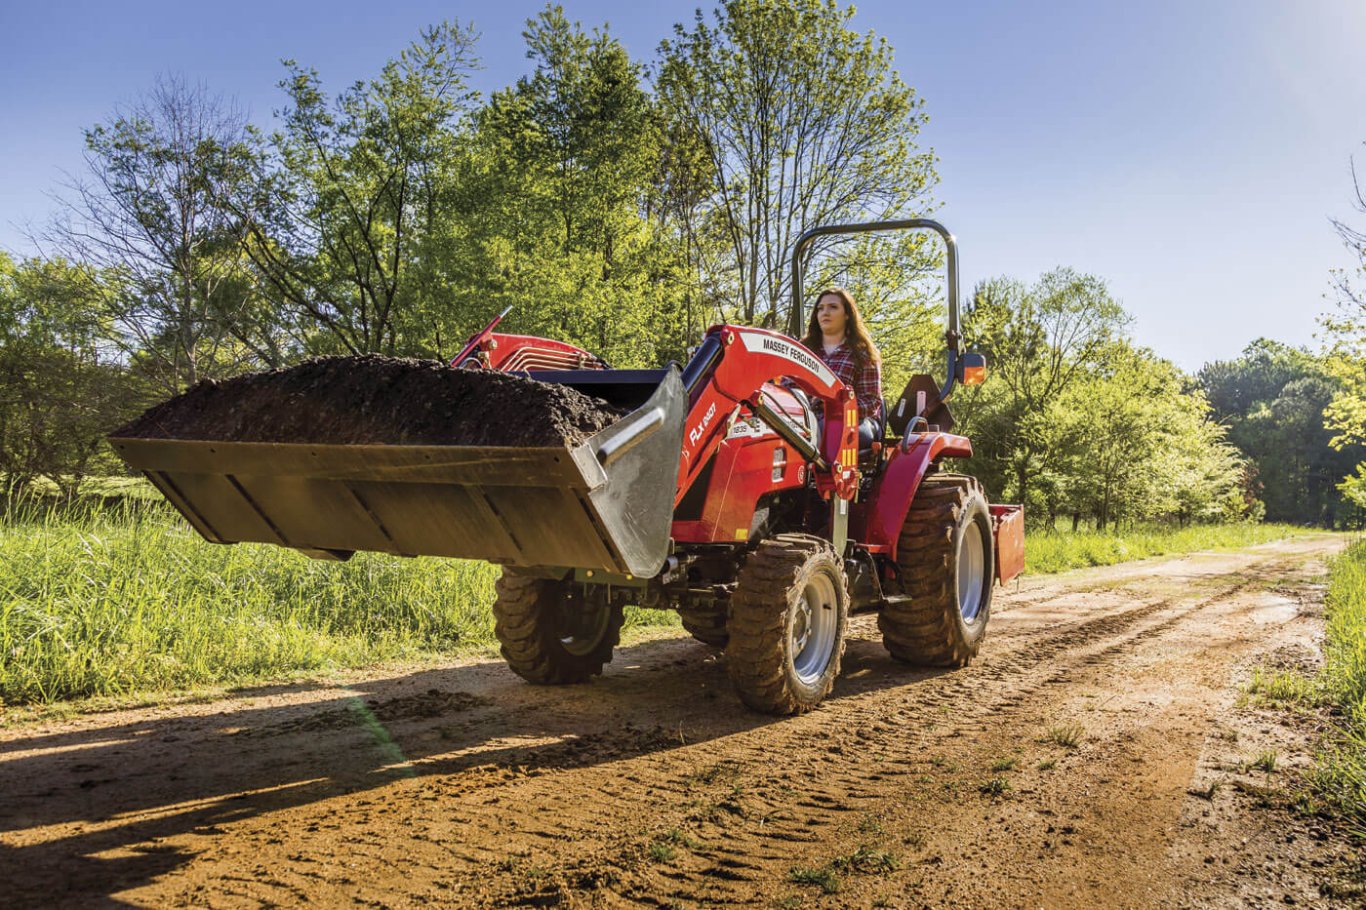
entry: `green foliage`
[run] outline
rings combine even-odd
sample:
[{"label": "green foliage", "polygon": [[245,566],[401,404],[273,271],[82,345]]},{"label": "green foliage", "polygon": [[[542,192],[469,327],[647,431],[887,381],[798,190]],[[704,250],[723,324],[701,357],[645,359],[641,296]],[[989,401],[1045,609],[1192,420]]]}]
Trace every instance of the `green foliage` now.
[{"label": "green foliage", "polygon": [[1247,684],[1246,695],[1251,703],[1262,705],[1275,705],[1285,707],[1313,707],[1321,702],[1322,694],[1320,681],[1293,671],[1271,671],[1257,666]]},{"label": "green foliage", "polygon": [[1336,483],[1366,456],[1366,447],[1358,445],[1329,446],[1334,432],[1324,425],[1324,413],[1344,386],[1333,374],[1331,359],[1318,358],[1305,351],[1266,339],[1259,339],[1249,344],[1238,359],[1207,364],[1197,378],[1211,405],[1215,419],[1229,427],[1228,439],[1252,462],[1256,473],[1251,478],[1255,493],[1263,500],[1269,521],[1289,521],[1333,527],[1353,517],[1350,509],[1345,509]]},{"label": "green foliage", "polygon": [[902,865],[900,860],[894,853],[864,844],[850,855],[838,857],[830,863],[830,867],[845,873],[879,875],[897,871]]},{"label": "green foliage", "polygon": [[512,303],[511,323],[521,331],[554,337],[582,345],[616,366],[643,367],[683,358],[689,337],[685,298],[690,284],[678,239],[647,213],[661,159],[657,109],[642,85],[643,70],[614,38],[601,30],[588,34],[553,6],[529,22],[525,36],[534,72],[493,97],[480,114],[473,140],[475,151],[462,191],[468,223],[452,261],[459,263],[470,309],[485,319]]},{"label": "green foliage", "polygon": [[1071,515],[1074,531],[1089,517],[1102,530],[1112,523],[1170,519],[1183,524],[1256,517],[1243,489],[1244,466],[1236,451],[1224,442],[1224,430],[1209,419],[1207,404],[1172,364],[1130,344],[1124,334],[1129,318],[1100,278],[1061,268],[1042,276],[1032,287],[1003,277],[978,285],[964,322],[969,346],[986,354],[992,366],[986,384],[958,391],[954,407],[975,445],[971,469],[998,498],[1023,502],[1031,522],[1053,528],[1059,515]]},{"label": "green foliage", "polygon": [[1366,509],[1366,462],[1358,464],[1354,473],[1344,478],[1338,487],[1343,496],[1360,508]]},{"label": "green foliage", "polygon": [[[1357,267],[1354,274],[1345,270],[1338,273],[1336,282],[1339,295],[1339,311],[1322,319],[1328,342],[1327,370],[1338,383],[1334,398],[1325,410],[1327,428],[1337,433],[1331,444],[1338,449],[1356,446],[1358,465],[1339,485],[1339,491],[1360,510],[1366,510],[1366,455],[1362,447],[1366,445],[1366,299],[1360,282],[1366,278],[1366,233],[1343,222],[1334,223],[1346,247],[1356,257]],[[1355,209],[1366,216],[1366,196],[1359,182],[1354,179]]]},{"label": "green foliage", "polygon": [[1044,741],[1070,749],[1078,748],[1085,734],[1084,728],[1078,724],[1071,724],[1050,728],[1045,734]]},{"label": "green foliage", "polygon": [[1347,816],[1359,836],[1366,838],[1366,543],[1358,542],[1335,561],[1331,568],[1326,610],[1325,667],[1322,672],[1325,694],[1340,719],[1339,731],[1332,737],[1313,780],[1321,796]]},{"label": "green foliage", "polygon": [[[1333,398],[1323,410],[1327,430],[1336,433],[1331,440],[1332,448],[1342,456],[1334,460],[1339,467],[1344,457],[1348,462],[1355,461],[1355,468],[1348,467],[1337,488],[1344,498],[1356,506],[1359,514],[1366,509],[1366,303],[1355,296],[1343,301],[1341,315],[1323,320],[1330,342],[1326,371],[1336,382]],[[1362,251],[1363,272],[1366,272],[1366,251]]]},{"label": "green foliage", "polygon": [[838,893],[842,886],[841,878],[830,865],[818,868],[808,867],[794,867],[789,871],[788,880],[794,883],[816,885],[826,894]]},{"label": "green foliage", "polygon": [[[671,143],[669,183],[689,205],[677,214],[714,309],[726,320],[784,328],[790,308],[790,257],[799,232],[816,224],[905,216],[929,211],[928,194],[937,181],[932,156],[913,144],[925,119],[921,102],[895,71],[891,46],[872,33],[859,34],[848,27],[855,10],[830,0],[725,0],[709,19],[699,10],[690,28],[677,24],[673,37],[663,42],[656,88]],[[854,261],[876,261],[879,269],[860,269],[863,299],[914,316],[906,307],[925,301],[910,290],[917,273],[935,262],[923,237],[854,242],[830,241],[813,252],[852,248]],[[837,280],[848,268],[837,263],[819,270],[810,285]]]},{"label": "green foliage", "polygon": [[243,115],[220,97],[178,78],[160,78],[144,96],[86,132],[86,170],[63,200],[63,213],[50,229],[50,239],[66,257],[92,270],[102,281],[88,293],[112,323],[106,337],[137,362],[138,369],[167,391],[176,392],[202,378],[236,372],[246,362],[237,341],[237,316],[251,295],[242,296],[239,222],[219,201],[241,178],[241,157],[246,153],[249,130]]},{"label": "green foliage", "polygon": [[134,414],[143,400],[139,380],[109,357],[101,342],[108,325],[102,305],[113,292],[107,280],[89,267],[74,265],[62,260],[14,262],[0,253],[0,472],[10,495],[20,494],[37,477],[47,478],[67,496],[74,495],[87,473],[113,467],[102,437],[113,426]]},{"label": "green foliage", "polygon": [[963,318],[969,348],[985,353],[991,366],[988,383],[960,391],[954,407],[974,441],[974,469],[992,493],[1025,503],[1029,517],[1047,514],[1051,522],[1062,505],[1061,486],[1068,474],[1060,459],[1062,399],[1078,382],[1090,382],[1123,332],[1128,319],[1100,279],[1061,268],[1043,276],[1031,287],[1003,277],[978,285]]},{"label": "green foliage", "polygon": [[473,32],[449,22],[428,28],[373,80],[357,83],[329,101],[317,72],[287,60],[288,76],[279,84],[289,99],[281,114],[283,125],[246,165],[250,176],[219,200],[244,224],[244,250],[281,323],[315,352],[419,353],[429,349],[448,303],[439,259],[439,239],[454,229],[443,201],[456,172],[463,129],[476,99],[466,81],[475,64]]},{"label": "green foliage", "polygon": [[1004,778],[1000,777],[995,777],[979,784],[977,788],[979,792],[985,795],[993,797],[1000,797],[1010,792],[1013,788],[1010,782]]},{"label": "green foliage", "polygon": [[1240,487],[1243,465],[1237,451],[1224,442],[1225,429],[1209,420],[1203,395],[1183,390],[1183,378],[1173,365],[1146,351],[1115,343],[1093,380],[1076,384],[1059,397],[1054,411],[1058,462],[1069,473],[1062,491],[1073,510],[1096,515],[1097,527],[1103,531],[1113,518],[1144,519],[1171,515],[1183,526],[1192,522],[1216,522],[1242,519],[1244,502]]}]

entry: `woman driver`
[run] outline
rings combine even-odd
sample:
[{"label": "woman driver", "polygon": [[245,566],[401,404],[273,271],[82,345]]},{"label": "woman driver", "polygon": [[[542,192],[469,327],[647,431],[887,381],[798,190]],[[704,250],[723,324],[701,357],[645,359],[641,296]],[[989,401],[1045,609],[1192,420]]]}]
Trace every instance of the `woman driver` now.
[{"label": "woman driver", "polygon": [[879,352],[869,336],[855,303],[849,293],[841,287],[832,287],[821,292],[812,313],[807,332],[801,343],[823,360],[845,385],[855,390],[859,414],[859,449],[868,448],[873,441],[881,438],[884,405],[882,395]]}]

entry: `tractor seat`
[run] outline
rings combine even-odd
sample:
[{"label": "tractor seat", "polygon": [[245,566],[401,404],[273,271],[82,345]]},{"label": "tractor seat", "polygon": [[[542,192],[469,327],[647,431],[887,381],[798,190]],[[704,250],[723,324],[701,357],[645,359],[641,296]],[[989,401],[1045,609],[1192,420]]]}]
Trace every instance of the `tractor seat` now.
[{"label": "tractor seat", "polygon": [[925,424],[936,425],[945,432],[950,432],[954,425],[954,419],[939,394],[939,388],[933,377],[926,374],[919,374],[912,377],[894,405],[887,410],[887,426],[897,438],[905,436],[910,426],[918,424],[921,418]]},{"label": "tractor seat", "polygon": [[[882,458],[880,452],[876,452],[871,445],[866,448],[860,448],[858,455],[859,470],[866,475],[874,474],[881,469]],[[875,436],[875,441],[880,441],[884,449],[887,445],[887,417],[889,410],[884,400],[884,405],[880,429]]]}]

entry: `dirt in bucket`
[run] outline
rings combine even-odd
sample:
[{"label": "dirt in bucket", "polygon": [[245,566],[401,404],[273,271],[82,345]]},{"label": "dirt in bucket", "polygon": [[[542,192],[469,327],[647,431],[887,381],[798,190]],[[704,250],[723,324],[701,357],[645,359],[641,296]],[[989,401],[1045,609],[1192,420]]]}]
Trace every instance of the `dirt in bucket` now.
[{"label": "dirt in bucket", "polygon": [[362,355],[311,359],[294,367],[246,375],[223,381],[205,380],[109,434],[113,437],[335,444],[448,445],[529,447],[575,445],[616,421],[625,412],[568,387],[487,370],[457,370],[440,361]]}]

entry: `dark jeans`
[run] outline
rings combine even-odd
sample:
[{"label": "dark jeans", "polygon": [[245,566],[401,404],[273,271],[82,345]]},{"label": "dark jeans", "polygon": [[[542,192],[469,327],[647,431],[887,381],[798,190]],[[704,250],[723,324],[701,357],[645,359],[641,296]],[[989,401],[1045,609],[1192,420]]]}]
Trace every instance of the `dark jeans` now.
[{"label": "dark jeans", "polygon": [[863,418],[859,425],[859,450],[869,449],[874,441],[882,441],[882,428],[880,423],[875,417]]},{"label": "dark jeans", "polygon": [[[874,441],[881,441],[883,434],[882,424],[877,419],[870,417],[862,420],[859,425],[859,436],[858,447],[860,451],[870,448]],[[820,434],[819,438],[823,438],[824,430],[824,415],[818,413],[817,420]]]}]

